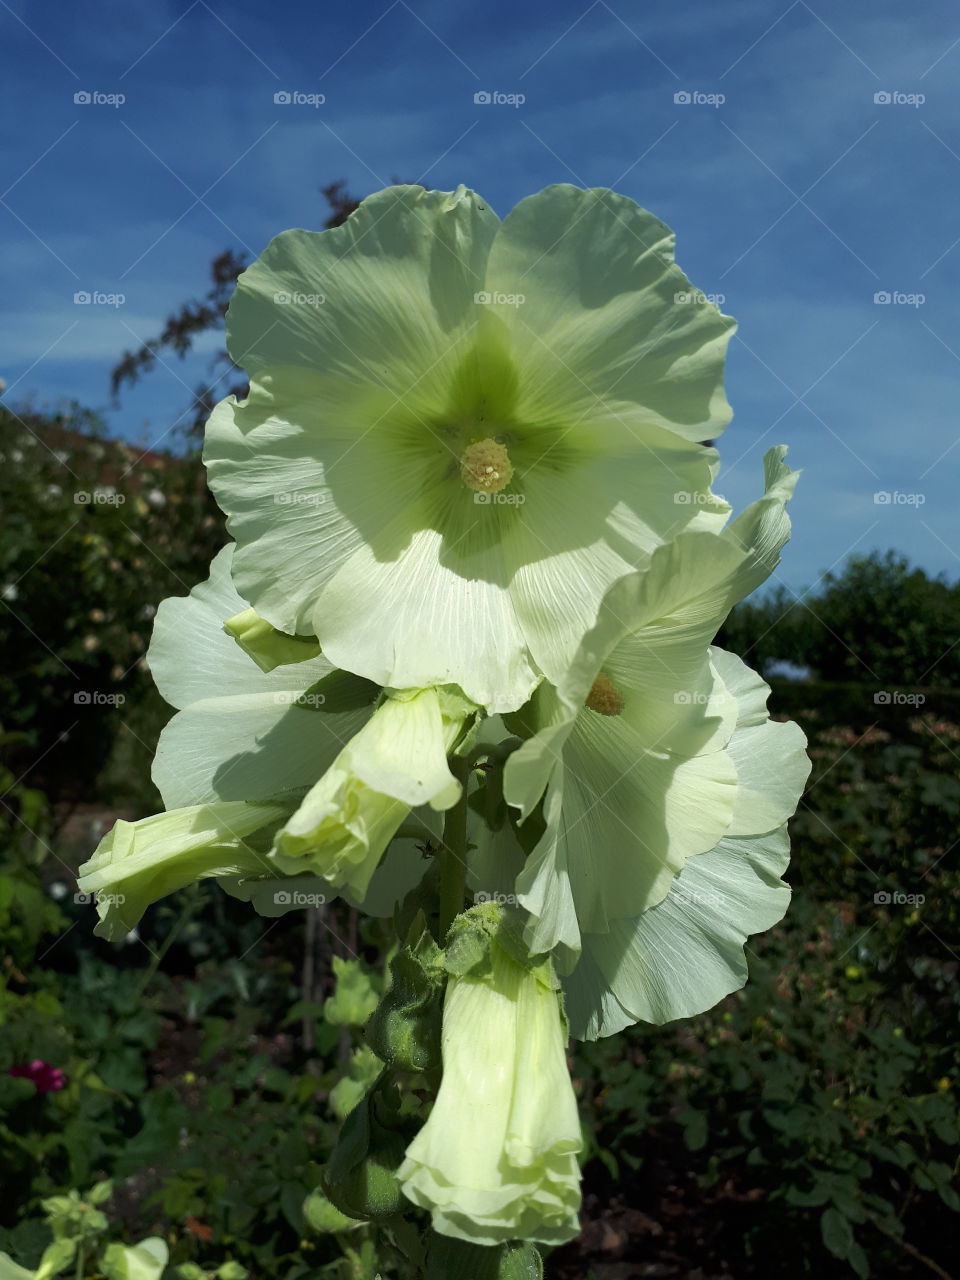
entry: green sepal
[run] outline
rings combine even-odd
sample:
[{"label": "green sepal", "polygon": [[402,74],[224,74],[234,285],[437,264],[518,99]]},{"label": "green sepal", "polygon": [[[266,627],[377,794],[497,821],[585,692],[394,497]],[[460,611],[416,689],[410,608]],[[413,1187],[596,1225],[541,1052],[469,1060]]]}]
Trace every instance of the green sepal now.
[{"label": "green sepal", "polygon": [[541,1257],[537,1249],[529,1243],[510,1243],[497,1246],[481,1246],[450,1237],[435,1234],[430,1243],[424,1280],[543,1280],[544,1271]]},{"label": "green sepal", "polygon": [[390,985],[367,1026],[366,1039],[369,1046],[385,1063],[397,1070],[412,1072],[430,1071],[441,1066],[441,1031],[443,998],[446,976],[442,953],[427,928],[421,912],[413,922],[407,942],[399,951],[390,964]]},{"label": "green sepal", "polygon": [[404,1159],[406,1148],[420,1127],[419,1121],[400,1113],[400,1093],[384,1072],[345,1120],[322,1180],[322,1188],[334,1206],[349,1217],[364,1220],[378,1220],[394,1216],[408,1206],[395,1173]]},{"label": "green sepal", "polygon": [[248,608],[227,619],[222,625],[225,632],[232,637],[264,673],[269,673],[278,666],[291,664],[317,657],[320,652],[320,644],[314,636],[291,635],[278,630],[258,615],[254,609]]},{"label": "green sepal", "polygon": [[552,990],[559,990],[559,984],[549,956],[531,954],[524,940],[525,914],[513,908],[506,908],[497,902],[484,902],[474,906],[456,918],[447,934],[445,943],[444,964],[449,975],[483,977],[491,971],[490,949],[495,943],[515,961],[534,975],[545,986]]}]

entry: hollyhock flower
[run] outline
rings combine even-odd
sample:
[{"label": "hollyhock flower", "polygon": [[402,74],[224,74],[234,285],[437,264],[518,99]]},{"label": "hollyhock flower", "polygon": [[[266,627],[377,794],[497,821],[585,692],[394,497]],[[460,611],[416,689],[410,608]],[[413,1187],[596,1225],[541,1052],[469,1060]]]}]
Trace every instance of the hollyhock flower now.
[{"label": "hollyhock flower", "polygon": [[[121,942],[154,901],[201,878],[216,878],[224,889],[270,910],[269,900],[287,910],[299,904],[282,879],[297,876],[297,892],[325,896],[343,888],[362,901],[387,845],[412,807],[431,804],[438,810],[455,802],[460,789],[446,767],[446,753],[473,707],[458,695],[440,690],[393,692],[375,712],[374,701],[381,691],[363,679],[336,670],[319,654],[275,668],[273,657],[299,656],[303,646],[289,637],[272,637],[256,624],[235,625],[246,604],[234,591],[229,571],[233,547],[226,547],[213,561],[210,578],[185,598],[165,599],[158,613],[148,658],[159,689],[179,710],[161,734],[152,774],[168,811],[133,823],[119,820],[80,870],[77,887],[96,898],[100,919],[96,933]],[[383,889],[392,903],[423,874],[423,862],[411,858],[393,866]],[[224,627],[231,621],[247,647]],[[249,653],[251,633],[259,661]]]},{"label": "hollyhock flower", "polygon": [[443,1074],[439,1092],[428,1120],[409,1146],[397,1175],[407,1199],[430,1212],[435,1231],[486,1246],[518,1238],[560,1244],[578,1233],[580,1124],[565,1055],[566,1030],[550,961],[535,964],[503,936],[500,909],[489,903],[458,917],[447,943],[449,976],[443,1012],[442,1041]]},{"label": "hollyhock flower", "polygon": [[14,1077],[30,1079],[33,1083],[38,1093],[53,1092],[63,1089],[66,1084],[66,1078],[64,1072],[42,1060],[36,1059],[27,1064],[17,1065],[9,1069],[7,1074]]},{"label": "hollyhock flower", "polygon": [[731,415],[722,387],[723,359],[734,324],[693,288],[673,261],[674,236],[656,217],[614,192],[558,185],[522,201],[502,223],[479,196],[462,186],[451,194],[402,185],[372,195],[339,227],[324,232],[284,231],[240,278],[228,314],[228,349],[251,378],[247,400],[223,400],[207,423],[205,453],[210,483],[238,545],[233,570],[239,590],[259,616],[284,633],[316,635],[328,660],[385,686],[405,689],[457,683],[471,700],[494,711],[519,707],[543,674],[559,680],[610,583],[643,563],[648,553],[682,528],[719,528],[729,508],[709,491],[717,456],[699,443],[720,433]]},{"label": "hollyhock flower", "polygon": [[560,947],[575,1035],[606,1034],[642,1017],[658,1021],[691,1013],[690,999],[712,1003],[731,973],[742,974],[742,942],[747,934],[778,919],[786,907],[787,889],[776,880],[785,865],[784,823],[793,812],[809,771],[804,736],[796,725],[771,722],[765,708],[766,685],[736,658],[708,645],[731,607],[769,575],[790,532],[784,506],[797,480],[777,448],[766,456],[767,493],[722,534],[685,533],[654,554],[649,571],[623,579],[613,587],[561,686],[544,685],[517,718],[531,735],[506,763],[504,795],[526,821],[543,798],[541,836],[525,865],[516,864],[516,894],[531,916],[527,941],[535,952]]},{"label": "hollyhock flower", "polygon": [[446,758],[476,707],[451,690],[426,689],[387,696],[368,723],[350,741],[277,834],[270,860],[290,875],[308,867],[337,888],[347,888],[361,900],[388,844],[412,808],[427,805],[437,812],[451,807],[461,795],[461,785],[450,771]]},{"label": "hollyhock flower", "polygon": [[286,804],[254,804],[240,801],[180,808],[135,822],[118,821],[79,870],[77,882],[80,892],[94,896],[100,919],[94,932],[112,941],[120,942],[138,924],[149,904],[197,880],[206,877],[263,875],[271,870],[264,855],[271,834],[290,811]]}]

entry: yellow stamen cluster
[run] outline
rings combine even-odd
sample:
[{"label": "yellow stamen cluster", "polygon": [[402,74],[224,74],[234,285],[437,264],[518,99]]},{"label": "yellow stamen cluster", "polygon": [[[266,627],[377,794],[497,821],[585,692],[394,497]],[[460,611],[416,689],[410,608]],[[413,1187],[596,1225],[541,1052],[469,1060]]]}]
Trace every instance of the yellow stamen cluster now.
[{"label": "yellow stamen cluster", "polygon": [[606,716],[615,716],[622,713],[624,706],[624,698],[622,693],[606,674],[600,673],[595,680],[585,702],[587,708]]},{"label": "yellow stamen cluster", "polygon": [[510,482],[514,470],[505,446],[490,437],[467,446],[460,459],[460,476],[464,483],[475,492],[496,493],[505,488]]}]

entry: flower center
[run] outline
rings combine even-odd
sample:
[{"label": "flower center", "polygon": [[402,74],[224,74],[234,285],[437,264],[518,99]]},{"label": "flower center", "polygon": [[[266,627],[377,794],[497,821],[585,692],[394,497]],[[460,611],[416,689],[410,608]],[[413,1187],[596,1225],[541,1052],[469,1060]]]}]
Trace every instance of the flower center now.
[{"label": "flower center", "polygon": [[585,704],[587,708],[606,716],[615,716],[622,713],[624,706],[624,698],[622,693],[606,674],[600,673],[595,680],[586,699]]},{"label": "flower center", "polygon": [[476,492],[498,493],[509,484],[514,470],[505,446],[490,437],[466,446],[460,459],[460,476],[467,487]]}]

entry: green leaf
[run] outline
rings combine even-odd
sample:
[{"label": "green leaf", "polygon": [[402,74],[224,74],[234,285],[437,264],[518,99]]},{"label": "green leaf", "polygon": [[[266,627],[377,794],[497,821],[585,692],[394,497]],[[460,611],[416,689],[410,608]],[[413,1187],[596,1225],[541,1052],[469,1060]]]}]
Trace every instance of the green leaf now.
[{"label": "green leaf", "polygon": [[824,1245],[833,1256],[843,1259],[847,1258],[854,1239],[851,1226],[847,1218],[831,1206],[822,1214],[820,1222],[821,1234]]},{"label": "green leaf", "polygon": [[40,1260],[40,1264],[35,1274],[34,1280],[46,1280],[61,1273],[73,1260],[76,1252],[77,1241],[73,1238],[65,1237],[54,1241],[46,1248]]},{"label": "green leaf", "polygon": [[867,1280],[870,1274],[870,1266],[867,1257],[862,1248],[855,1240],[851,1245],[847,1255],[847,1260],[854,1271],[863,1280]]}]

